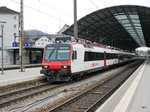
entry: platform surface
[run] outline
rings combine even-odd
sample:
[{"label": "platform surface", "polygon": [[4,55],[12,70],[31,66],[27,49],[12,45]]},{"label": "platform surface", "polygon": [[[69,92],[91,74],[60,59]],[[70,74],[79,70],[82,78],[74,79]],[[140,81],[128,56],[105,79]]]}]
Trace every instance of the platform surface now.
[{"label": "platform surface", "polygon": [[145,63],[138,68],[133,74],[118,90],[102,105],[95,111],[98,112],[150,112],[150,59],[147,59]]},{"label": "platform surface", "polygon": [[[3,69],[5,70],[18,69],[22,66],[20,65],[3,65]],[[36,63],[38,64],[23,64],[23,67],[26,68],[40,67],[43,65],[40,63]],[[0,65],[0,71],[2,69],[2,65]]]},{"label": "platform surface", "polygon": [[34,68],[26,68],[24,72],[20,72],[20,71],[19,69],[11,70],[4,70],[4,74],[2,74],[1,75],[2,71],[0,71],[0,87],[13,84],[18,83],[19,83],[32,80],[40,79],[44,78],[44,75],[42,74],[40,74],[40,70],[42,69],[41,67],[38,67]]}]

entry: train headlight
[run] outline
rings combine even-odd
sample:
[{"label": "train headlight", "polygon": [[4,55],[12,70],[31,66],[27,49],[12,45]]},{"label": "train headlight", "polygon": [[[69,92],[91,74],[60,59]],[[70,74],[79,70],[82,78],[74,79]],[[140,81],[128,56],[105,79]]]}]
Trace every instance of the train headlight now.
[{"label": "train headlight", "polygon": [[44,69],[48,69],[50,67],[48,65],[44,65],[43,67]]},{"label": "train headlight", "polygon": [[69,66],[65,65],[61,67],[64,69],[69,69],[71,67]]}]

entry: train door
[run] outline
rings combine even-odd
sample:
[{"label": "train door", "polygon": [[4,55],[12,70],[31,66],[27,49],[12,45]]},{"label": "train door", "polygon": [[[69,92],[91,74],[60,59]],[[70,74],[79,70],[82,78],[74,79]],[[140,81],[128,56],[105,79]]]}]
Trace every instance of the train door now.
[{"label": "train door", "polygon": [[72,65],[71,63],[72,67],[71,65],[72,71],[72,73],[74,73],[77,72],[75,73],[80,72],[84,70],[83,59],[84,58],[83,49],[80,49],[76,48],[78,49],[74,48],[72,52],[73,52],[72,59]]},{"label": "train door", "polygon": [[74,49],[72,52],[72,67],[71,65],[72,71],[73,73],[77,72],[78,67],[77,54],[77,50]]},{"label": "train door", "polygon": [[104,52],[104,57],[103,55],[104,61],[104,69],[106,69],[106,52]]}]

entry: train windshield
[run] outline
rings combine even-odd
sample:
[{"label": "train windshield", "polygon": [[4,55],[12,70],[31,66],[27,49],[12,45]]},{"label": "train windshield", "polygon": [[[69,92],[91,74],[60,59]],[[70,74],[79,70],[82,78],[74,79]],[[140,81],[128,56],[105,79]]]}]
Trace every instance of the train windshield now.
[{"label": "train windshield", "polygon": [[63,47],[65,46],[61,47],[47,47],[44,57],[44,61],[68,61],[70,56],[70,47],[66,46],[68,47]]}]

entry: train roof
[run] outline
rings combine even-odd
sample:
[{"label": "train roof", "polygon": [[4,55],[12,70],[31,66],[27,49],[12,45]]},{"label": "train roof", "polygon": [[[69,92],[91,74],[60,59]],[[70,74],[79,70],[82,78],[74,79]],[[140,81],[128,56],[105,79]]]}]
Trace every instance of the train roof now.
[{"label": "train roof", "polygon": [[104,45],[96,42],[92,42],[88,40],[80,38],[75,38],[72,36],[67,35],[65,36],[56,36],[55,40],[56,44],[58,42],[62,44],[76,44],[74,43],[78,44],[76,43],[81,44],[83,44],[85,47],[88,46],[86,47],[90,46],[91,48],[91,46],[103,48],[108,49],[114,50],[122,52],[127,52],[125,53],[129,52],[130,53],[129,51],[120,49],[120,48],[113,47],[108,45]]},{"label": "train roof", "polygon": [[[83,43],[77,42],[66,42],[62,43],[55,43],[49,44],[46,46],[51,46],[55,45],[56,46],[61,46],[59,45],[64,46],[68,45],[66,46],[74,45],[82,45],[86,48],[101,48],[106,49],[104,51],[112,53],[113,52],[114,53],[127,54],[132,55],[136,55],[133,53],[129,52],[118,49],[111,48],[107,47],[101,46],[90,44]],[[115,51],[116,51],[116,52],[115,53]]]}]

